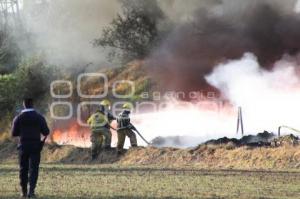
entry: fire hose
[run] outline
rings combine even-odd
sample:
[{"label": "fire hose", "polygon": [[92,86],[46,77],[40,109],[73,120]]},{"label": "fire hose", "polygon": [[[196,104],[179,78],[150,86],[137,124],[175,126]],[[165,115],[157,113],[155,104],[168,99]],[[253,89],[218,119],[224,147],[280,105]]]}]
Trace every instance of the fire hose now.
[{"label": "fire hose", "polygon": [[298,130],[294,128],[288,126],[282,125],[283,126],[279,126],[278,129],[278,137],[279,137],[281,132],[281,128],[286,128],[298,133],[300,133],[300,130]]},{"label": "fire hose", "polygon": [[134,126],[131,127],[133,127],[132,131],[133,129],[140,137],[147,145],[151,145],[152,144],[148,142],[141,134]]},{"label": "fire hose", "polygon": [[109,125],[109,128],[115,131],[116,131],[118,130]]},{"label": "fire hose", "polygon": [[[136,132],[139,136],[147,145],[151,145],[151,143],[146,140],[142,135],[135,127],[133,127],[135,126],[130,123],[131,124],[127,127],[119,128],[117,130],[128,129],[130,129]],[[115,130],[117,129],[115,129],[111,127],[114,131]]]}]

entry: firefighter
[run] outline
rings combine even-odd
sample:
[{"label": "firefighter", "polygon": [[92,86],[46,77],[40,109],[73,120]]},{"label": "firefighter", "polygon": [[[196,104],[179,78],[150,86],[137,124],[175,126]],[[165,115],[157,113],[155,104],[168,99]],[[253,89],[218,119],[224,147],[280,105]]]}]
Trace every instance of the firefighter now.
[{"label": "firefighter", "polygon": [[132,108],[132,104],[128,103],[126,103],[123,105],[123,109],[124,109],[119,115],[117,119],[117,123],[118,131],[117,129],[118,137],[117,150],[118,154],[121,154],[123,149],[126,136],[128,136],[130,140],[131,146],[132,147],[137,147],[137,139],[135,134],[132,130],[132,126],[130,122],[130,116],[129,118],[130,112],[130,111]]},{"label": "firefighter", "polygon": [[95,159],[101,150],[103,139],[104,137],[104,145],[105,149],[111,149],[111,137],[110,135],[108,119],[105,113],[105,108],[102,104],[99,109],[92,115],[90,117],[87,122],[91,129],[91,141],[92,145],[91,150],[92,159]]}]

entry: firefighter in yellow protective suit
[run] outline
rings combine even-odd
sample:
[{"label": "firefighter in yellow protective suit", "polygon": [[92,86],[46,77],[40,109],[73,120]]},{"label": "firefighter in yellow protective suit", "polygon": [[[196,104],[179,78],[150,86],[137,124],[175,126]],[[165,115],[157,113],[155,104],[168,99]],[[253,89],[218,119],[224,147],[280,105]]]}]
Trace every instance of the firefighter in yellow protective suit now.
[{"label": "firefighter in yellow protective suit", "polygon": [[101,105],[99,110],[98,110],[92,115],[90,117],[87,122],[91,129],[91,144],[92,142],[91,151],[92,159],[95,159],[101,150],[103,139],[104,137],[104,145],[105,149],[110,149],[111,147],[111,137],[109,128],[109,121],[105,113],[105,106]]},{"label": "firefighter in yellow protective suit", "polygon": [[124,109],[119,115],[117,119],[117,123],[118,131],[117,129],[118,137],[117,150],[118,154],[121,154],[123,149],[126,136],[128,136],[132,147],[137,147],[137,140],[136,135],[132,130],[132,126],[130,122],[130,116],[129,118],[130,112],[130,108],[131,110],[132,106],[130,103],[126,103],[123,105],[123,109]]}]

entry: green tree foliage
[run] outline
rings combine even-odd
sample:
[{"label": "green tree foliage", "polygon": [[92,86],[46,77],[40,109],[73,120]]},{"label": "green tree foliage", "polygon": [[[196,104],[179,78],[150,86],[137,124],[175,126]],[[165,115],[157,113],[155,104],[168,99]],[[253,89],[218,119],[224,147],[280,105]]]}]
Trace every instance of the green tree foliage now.
[{"label": "green tree foliage", "polygon": [[4,74],[12,72],[18,64],[20,57],[20,51],[16,43],[11,35],[10,35],[6,32],[2,30],[0,30],[0,74]]},{"label": "green tree foliage", "polygon": [[46,108],[48,108],[47,103],[48,102],[47,97],[49,97],[49,90],[51,81],[55,78],[56,73],[56,69],[52,66],[47,66],[37,58],[32,58],[22,62],[18,67],[14,73],[4,75],[0,75],[0,121],[4,117],[12,117],[17,109],[20,108],[21,102],[25,97],[31,97],[36,99],[36,104],[40,111],[45,111]]},{"label": "green tree foliage", "polygon": [[22,93],[21,96],[26,97],[31,97],[35,96],[38,97],[45,93],[45,92],[49,90],[48,84],[47,72],[48,72],[42,62],[37,61],[39,60],[30,59],[32,60],[27,60],[20,64],[19,68],[17,70],[15,75],[19,84],[22,89]]},{"label": "green tree foliage", "polygon": [[117,17],[112,21],[110,25],[104,28],[102,34],[101,38],[95,40],[94,45],[96,46],[109,47],[110,51],[109,56],[110,59],[116,58],[120,58],[124,62],[126,62],[135,59],[141,59],[148,55],[149,53],[161,38],[159,37],[162,35],[158,27],[160,21],[164,19],[165,17],[162,11],[159,7],[156,0],[121,0],[122,6],[122,13],[117,15]]},{"label": "green tree foliage", "polygon": [[18,95],[17,88],[17,83],[16,78],[14,75],[10,74],[11,75],[0,75],[0,116],[2,117],[6,115],[11,111],[14,110],[15,106],[16,99]]},{"label": "green tree foliage", "polygon": [[57,73],[55,66],[49,66],[44,63],[41,59],[37,58],[32,58],[22,62],[17,69],[15,73],[15,76],[17,80],[18,90],[20,101],[24,98],[29,97],[36,99],[37,106],[41,107],[48,108],[46,104],[47,102],[46,98],[49,97],[50,91],[49,92],[51,82],[55,77]]},{"label": "green tree foliage", "polygon": [[2,133],[8,132],[11,122],[12,116],[13,118],[16,102],[16,101],[18,94],[16,91],[17,89],[16,77],[12,74],[8,75],[0,75],[0,126],[0,142],[4,140],[7,137]]}]

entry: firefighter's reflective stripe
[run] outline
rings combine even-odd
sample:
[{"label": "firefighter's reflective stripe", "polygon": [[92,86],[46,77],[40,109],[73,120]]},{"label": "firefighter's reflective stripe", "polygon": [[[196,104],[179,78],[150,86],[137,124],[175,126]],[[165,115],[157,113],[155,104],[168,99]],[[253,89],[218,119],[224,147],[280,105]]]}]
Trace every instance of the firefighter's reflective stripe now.
[{"label": "firefighter's reflective stripe", "polygon": [[119,113],[119,117],[117,118],[118,128],[122,128],[127,127],[130,125],[130,121],[129,114],[124,112],[123,111],[120,115]]},{"label": "firefighter's reflective stripe", "polygon": [[93,131],[102,131],[100,130],[107,126],[108,122],[108,120],[106,116],[102,113],[100,112],[96,112],[98,113],[93,114],[88,120],[87,122],[92,130]]}]

